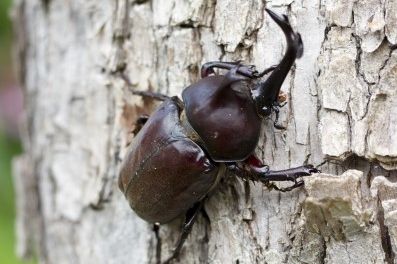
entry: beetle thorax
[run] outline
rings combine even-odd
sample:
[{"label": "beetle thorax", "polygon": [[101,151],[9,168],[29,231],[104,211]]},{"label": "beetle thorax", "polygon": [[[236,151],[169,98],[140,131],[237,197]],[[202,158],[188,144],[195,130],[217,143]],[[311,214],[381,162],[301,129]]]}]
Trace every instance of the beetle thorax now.
[{"label": "beetle thorax", "polygon": [[185,89],[182,95],[184,100],[186,115],[188,122],[192,128],[199,136],[204,147],[208,152],[212,159],[216,161],[235,161],[244,159],[253,152],[259,139],[261,118],[257,115],[254,103],[249,92],[249,83],[244,82],[228,83],[225,76],[219,75],[205,78]]}]

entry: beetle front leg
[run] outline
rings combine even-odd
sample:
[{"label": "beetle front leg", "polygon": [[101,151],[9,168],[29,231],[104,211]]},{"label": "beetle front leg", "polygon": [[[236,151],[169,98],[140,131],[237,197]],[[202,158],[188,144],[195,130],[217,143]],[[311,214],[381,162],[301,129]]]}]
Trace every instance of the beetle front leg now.
[{"label": "beetle front leg", "polygon": [[[211,62],[208,62],[202,65],[201,70],[201,77],[204,78],[210,75],[210,74],[214,74],[214,69],[216,68],[225,69],[229,70],[237,66],[240,62],[226,62],[215,61]],[[258,72],[255,67],[254,65],[240,65],[238,70],[237,73],[249,78],[259,78],[272,71],[276,68],[276,66],[272,66],[266,69],[262,72]]]},{"label": "beetle front leg", "polygon": [[185,221],[183,225],[181,234],[179,238],[174,251],[171,257],[170,257],[162,264],[167,264],[174,259],[176,259],[179,255],[182,247],[185,241],[190,233],[199,213],[199,212],[203,206],[205,198],[195,204],[192,208],[187,211]]},{"label": "beetle front leg", "polygon": [[[232,163],[227,166],[229,170],[233,172],[238,176],[246,180],[260,181],[270,187],[280,191],[289,191],[303,185],[304,183],[302,180],[298,182],[298,178],[305,176],[309,176],[315,173],[321,172],[312,165],[305,165],[294,168],[283,170],[278,171],[274,171],[270,170],[268,166],[262,164],[261,161],[252,155],[246,160],[240,163]],[[286,188],[279,188],[274,185],[268,183],[271,181],[291,181],[295,183],[291,186]]]},{"label": "beetle front leg", "polygon": [[272,108],[275,114],[274,127],[277,129],[286,129],[286,128],[278,124],[279,116],[280,112],[280,108],[284,107],[287,103],[286,101],[287,99],[287,94],[284,92],[280,91],[279,95],[278,96],[278,101],[277,101],[273,104]]},{"label": "beetle front leg", "polygon": [[286,128],[278,124],[279,116],[280,111],[278,107],[273,107],[273,111],[275,112],[275,117],[276,115],[274,122],[274,124],[273,124],[275,128],[281,130]]},{"label": "beetle front leg", "polygon": [[309,176],[314,173],[318,173],[321,172],[312,165],[304,165],[302,166],[301,166],[289,169],[277,171],[273,171],[269,170],[268,171],[264,173],[261,168],[256,168],[258,169],[254,172],[258,174],[260,182],[261,181],[292,181],[296,182],[297,179],[304,176]]}]

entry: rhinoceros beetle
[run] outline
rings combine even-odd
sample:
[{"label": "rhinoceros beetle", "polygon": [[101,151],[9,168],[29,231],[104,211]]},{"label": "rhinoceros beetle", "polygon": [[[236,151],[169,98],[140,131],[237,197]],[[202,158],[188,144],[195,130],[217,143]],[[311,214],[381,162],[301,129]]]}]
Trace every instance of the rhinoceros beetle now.
[{"label": "rhinoceros beetle", "polygon": [[[296,58],[302,57],[303,45],[300,34],[293,31],[286,15],[280,16],[266,9],[271,18],[275,21],[285,34],[287,45],[286,53],[279,64],[261,72],[257,71],[253,65],[243,65],[238,62],[207,62],[201,68],[201,79],[183,90],[182,95],[183,101],[178,98],[149,92],[133,92],[138,95],[151,97],[163,101],[157,110],[149,117],[139,118],[137,126],[139,131],[130,146],[121,168],[119,179],[119,187],[124,194],[133,210],[143,219],[151,223],[167,223],[185,213],[186,218],[179,241],[174,252],[167,262],[177,257],[182,246],[193,225],[205,198],[217,184],[227,170],[242,178],[267,184],[271,181],[293,181],[293,185],[287,188],[273,187],[281,191],[288,191],[303,185],[303,181],[297,179],[319,171],[311,165],[307,165],[279,171],[272,171],[256,157],[254,151],[259,140],[262,119],[269,116],[273,111],[277,111],[280,106],[278,98],[281,86]],[[225,75],[215,74],[214,68],[228,70]],[[271,74],[263,82],[261,78],[267,74]],[[128,83],[128,79],[124,74],[124,78]]]}]

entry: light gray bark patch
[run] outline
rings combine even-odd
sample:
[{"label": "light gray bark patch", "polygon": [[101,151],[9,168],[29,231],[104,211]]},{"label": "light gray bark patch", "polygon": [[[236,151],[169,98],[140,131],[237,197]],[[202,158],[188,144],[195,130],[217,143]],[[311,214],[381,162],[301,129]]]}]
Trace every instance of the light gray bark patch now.
[{"label": "light gray bark patch", "polygon": [[262,1],[254,0],[245,1],[241,0],[236,1],[218,0],[216,4],[215,13],[214,30],[216,34],[217,43],[225,45],[226,51],[231,52],[235,51],[236,47],[241,43],[245,35],[250,35],[253,31],[258,29],[261,24],[260,18],[263,18],[262,7]]},{"label": "light gray bark patch", "polygon": [[376,0],[371,0],[369,1],[365,1],[365,3],[361,1],[356,2],[353,10],[354,14],[355,29],[356,33],[360,38],[362,42],[360,47],[366,52],[372,52],[376,50],[380,45],[385,37],[384,32],[385,23],[384,14],[384,7],[382,1]]},{"label": "light gray bark patch", "polygon": [[378,49],[373,52],[362,52],[361,57],[361,63],[360,72],[364,77],[366,81],[371,84],[375,84],[379,82],[380,76],[380,70],[384,67],[386,62],[390,56],[390,49],[387,41],[384,41]]},{"label": "light gray bark patch", "polygon": [[322,149],[325,154],[335,157],[345,157],[349,154],[350,150],[349,125],[348,117],[347,114],[341,113],[334,111],[324,111],[320,120],[320,127],[322,143]]},{"label": "light gray bark patch", "polygon": [[393,259],[395,261],[397,249],[397,184],[393,182],[382,176],[379,176],[374,179],[372,183],[371,190],[372,198],[377,199],[378,205],[378,221],[380,222],[381,230],[382,245],[385,252],[386,258],[387,263],[393,263]]},{"label": "light gray bark patch", "polygon": [[396,167],[397,149],[397,104],[395,100],[397,93],[394,88],[397,81],[397,57],[396,52],[393,52],[390,59],[384,68],[381,72],[381,78],[373,93],[371,100],[369,114],[369,123],[370,125],[367,138],[368,150],[368,156],[379,160],[385,168],[392,169]]},{"label": "light gray bark patch", "polygon": [[[324,115],[320,115],[320,125],[323,132],[321,139],[324,154],[343,160],[350,152],[355,154],[380,161],[385,168],[391,169],[395,168],[396,152],[393,147],[397,145],[394,141],[397,136],[393,118],[395,110],[395,104],[389,96],[394,94],[391,83],[395,80],[394,65],[391,58],[395,57],[386,43],[382,44],[375,52],[369,53],[362,49],[363,42],[356,36],[352,35],[353,31],[348,28],[331,27],[326,38],[333,40],[324,42],[322,53],[319,58],[320,74],[318,80],[321,96],[321,101]],[[328,109],[344,113],[339,115],[345,119],[329,119]],[[326,125],[328,121],[333,125]]]},{"label": "light gray bark patch", "polygon": [[353,0],[338,0],[336,1],[326,1],[325,3],[326,9],[326,13],[327,21],[328,19],[330,25],[333,24],[343,27],[349,27],[352,22],[352,16],[353,12],[352,12],[355,1]]},{"label": "light gray bark patch", "polygon": [[[309,231],[323,236],[326,242],[326,254],[325,263],[382,263],[384,258],[381,238],[377,236],[380,228],[378,224],[374,224],[375,214],[374,208],[366,208],[362,202],[363,196],[361,189],[361,182],[363,179],[363,173],[359,171],[349,170],[340,176],[322,175],[317,177],[307,178],[305,182],[308,195],[304,204],[304,210],[307,221],[307,227]],[[363,257],[369,250],[373,254]]]},{"label": "light gray bark patch", "polygon": [[385,22],[386,24],[385,29],[385,33],[387,37],[389,42],[393,44],[397,44],[397,26],[396,28],[397,22],[397,1],[395,0],[386,0],[385,3],[385,9],[384,7],[385,13]]}]

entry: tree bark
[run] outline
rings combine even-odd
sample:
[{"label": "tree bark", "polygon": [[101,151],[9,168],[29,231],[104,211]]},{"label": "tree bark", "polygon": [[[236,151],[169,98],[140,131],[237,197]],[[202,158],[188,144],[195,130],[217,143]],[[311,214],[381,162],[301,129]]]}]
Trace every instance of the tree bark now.
[{"label": "tree bark", "polygon": [[129,76],[135,90],[151,90],[178,96],[185,87],[199,78],[199,69],[202,63],[215,60],[230,61],[242,60],[261,69],[279,63],[285,46],[283,33],[264,11],[265,6],[279,13],[288,14],[293,27],[302,34],[305,52],[287,78],[282,88],[289,96],[287,106],[281,109],[280,123],[286,129],[278,130],[273,127],[273,117],[263,121],[263,135],[256,153],[273,169],[283,169],[308,163],[317,164],[324,174],[306,178],[305,187],[288,193],[278,193],[261,185],[242,181],[230,175],[221,181],[216,192],[209,198],[182,251],[180,263],[396,263],[397,241],[397,79],[397,0],[344,1],[274,0],[265,3],[259,0],[191,0],[151,1],[105,0],[99,1],[15,0],[13,12],[17,39],[16,49],[19,76],[25,92],[25,116],[22,128],[25,153],[14,161],[15,186],[17,191],[17,214],[18,254],[23,257],[31,257],[37,254],[41,263],[156,263],[156,246],[160,243],[162,261],[169,256],[178,238],[182,219],[160,227],[160,241],[156,237],[151,226],[136,216],[117,187],[118,170],[132,136],[130,132],[135,119],[141,114],[150,114],[156,106],[132,94],[118,74],[123,71]]}]

